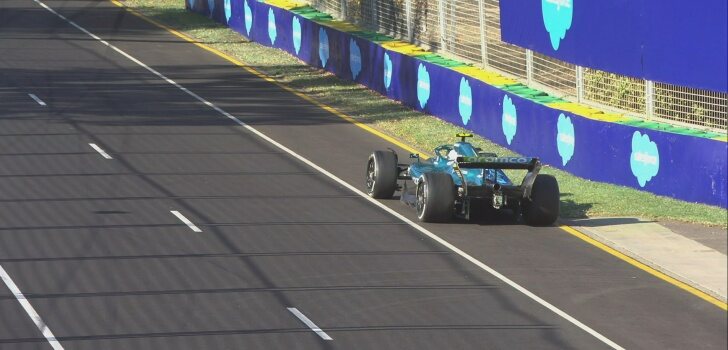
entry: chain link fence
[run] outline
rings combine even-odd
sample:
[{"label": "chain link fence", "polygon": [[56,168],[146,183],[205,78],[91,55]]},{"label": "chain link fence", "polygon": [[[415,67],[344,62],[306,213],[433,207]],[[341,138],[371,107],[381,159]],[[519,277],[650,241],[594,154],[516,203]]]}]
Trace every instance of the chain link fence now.
[{"label": "chain link fence", "polygon": [[583,99],[599,105],[610,107],[640,115],[647,116],[646,95],[646,81],[641,79],[623,76],[617,74],[591,69],[583,68]]},{"label": "chain link fence", "polygon": [[573,64],[565,62],[534,52],[533,51],[532,58],[531,83],[541,85],[547,90],[551,92],[557,91],[568,96],[578,96],[577,75],[577,66]]},{"label": "chain link fence", "polygon": [[453,55],[467,61],[480,63],[482,62],[481,22],[479,11],[479,0],[462,0],[460,1],[440,1],[440,10],[442,21],[442,29],[443,49]]},{"label": "chain link fence", "polygon": [[434,51],[441,51],[442,47],[442,42],[440,32],[439,7],[437,1],[419,0],[412,0],[411,9],[412,42],[418,45]]},{"label": "chain link fence", "polygon": [[685,87],[662,83],[654,83],[654,113],[658,118],[687,124],[711,126],[717,129],[726,130],[726,117],[728,114],[728,101],[727,94],[704,90]]},{"label": "chain link fence", "polygon": [[486,39],[485,43],[487,60],[486,61],[486,67],[499,70],[518,78],[525,78],[527,69],[526,50],[514,45],[509,44],[501,41],[499,2],[498,0],[483,0],[485,11],[485,29]]},{"label": "chain link fence", "polygon": [[556,96],[648,119],[701,127],[725,132],[728,127],[728,94],[655,82],[577,66],[501,41],[499,0],[309,0],[312,6],[337,18],[348,20],[366,28],[414,43],[444,55],[516,78],[525,84],[539,88]]},{"label": "chain link fence", "polygon": [[329,14],[336,18],[342,18],[341,8],[342,10],[342,2],[339,0],[309,0],[310,4],[315,8],[322,12]]}]

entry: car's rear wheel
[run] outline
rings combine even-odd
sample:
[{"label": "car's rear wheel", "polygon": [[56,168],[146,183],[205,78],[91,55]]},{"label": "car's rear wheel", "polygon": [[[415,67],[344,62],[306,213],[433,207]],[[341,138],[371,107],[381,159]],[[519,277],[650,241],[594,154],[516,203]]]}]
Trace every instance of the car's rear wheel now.
[{"label": "car's rear wheel", "polygon": [[368,196],[379,199],[388,199],[392,197],[397,188],[397,180],[398,174],[397,157],[394,152],[380,151],[375,151],[370,156],[367,165],[366,185]]},{"label": "car's rear wheel", "polygon": [[524,221],[529,225],[536,226],[545,226],[553,224],[557,219],[559,215],[560,193],[558,183],[555,177],[550,175],[538,174],[534,182],[531,193],[531,200],[524,199],[521,205],[522,213]]},{"label": "car's rear wheel", "polygon": [[420,179],[417,186],[416,197],[416,203],[417,215],[420,220],[426,222],[446,222],[452,220],[455,197],[455,187],[451,176],[446,173],[425,173]]}]

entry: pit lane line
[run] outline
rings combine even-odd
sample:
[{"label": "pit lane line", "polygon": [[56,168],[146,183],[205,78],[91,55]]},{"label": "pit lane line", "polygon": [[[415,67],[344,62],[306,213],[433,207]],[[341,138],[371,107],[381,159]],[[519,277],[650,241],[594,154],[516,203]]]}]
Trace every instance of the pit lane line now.
[{"label": "pit lane line", "polygon": [[9,289],[36,326],[38,328],[54,350],[64,350],[64,349],[51,330],[36,311],[3,267],[0,264],[0,277]]},{"label": "pit lane line", "polygon": [[295,307],[288,307],[287,309],[295,316],[307,326],[321,338],[328,341],[333,340],[329,335],[320,328],[312,321]]},{"label": "pit lane line", "polygon": [[113,159],[111,156],[95,143],[89,143],[89,146],[95,150],[103,157],[106,159]]},{"label": "pit lane line", "polygon": [[184,223],[194,232],[199,233],[203,232],[203,231],[178,211],[172,209],[171,213]]},{"label": "pit lane line", "polygon": [[30,93],[27,95],[32,98],[35,101],[41,106],[47,106],[47,104],[42,100],[34,94]]},{"label": "pit lane line", "polygon": [[247,130],[273,145],[355,193],[371,203],[406,223],[418,231],[444,246],[528,297],[612,348],[617,349],[625,349],[609,339],[558,308],[508,278],[490,267],[421,226],[367,195],[358,189],[304,157],[243,122],[236,117],[181,85],[122,50],[97,36],[54,10],[40,0],[32,0],[36,3],[82,32],[120,54],[168,83],[172,85],[241,126]]}]

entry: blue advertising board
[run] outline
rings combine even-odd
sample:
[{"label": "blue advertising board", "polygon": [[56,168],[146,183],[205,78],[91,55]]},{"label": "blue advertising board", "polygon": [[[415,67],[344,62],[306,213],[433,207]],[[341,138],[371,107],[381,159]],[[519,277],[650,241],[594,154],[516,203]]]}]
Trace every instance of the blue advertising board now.
[{"label": "blue advertising board", "polygon": [[[209,15],[256,42],[283,50],[311,65],[328,71],[342,78],[358,82],[381,94],[411,107],[472,131],[498,144],[525,155],[541,157],[542,162],[584,178],[631,187],[684,200],[726,207],[728,200],[728,167],[726,159],[728,143],[704,138],[653,130],[590,119],[544,105],[511,93],[446,67],[387,49],[378,44],[308,19],[292,12],[254,0],[216,0],[219,11],[209,11],[213,7],[199,1],[187,0],[197,5],[188,8],[205,15]],[[228,1],[232,4],[227,16],[224,3]]]},{"label": "blue advertising board", "polygon": [[685,1],[681,0],[614,0],[604,1],[582,0],[510,0],[500,2],[500,21],[502,40],[573,64],[628,76],[685,86],[728,93],[728,2],[724,0]]}]

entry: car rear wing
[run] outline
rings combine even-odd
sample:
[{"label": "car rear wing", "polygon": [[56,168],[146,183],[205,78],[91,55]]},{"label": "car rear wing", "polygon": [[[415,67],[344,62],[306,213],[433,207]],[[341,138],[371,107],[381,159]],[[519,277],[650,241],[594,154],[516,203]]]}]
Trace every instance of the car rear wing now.
[{"label": "car rear wing", "polygon": [[456,159],[457,165],[460,168],[466,169],[470,168],[493,169],[521,169],[531,171],[535,169],[540,163],[539,158],[531,157],[505,157],[479,156],[477,157],[459,157]]},{"label": "car rear wing", "polygon": [[[520,190],[523,198],[530,199],[533,185],[536,177],[540,171],[541,165],[539,158],[533,157],[506,157],[484,156],[476,157],[458,157],[456,160],[458,173],[465,182],[465,178],[462,175],[459,169],[477,168],[484,169],[521,169],[529,171],[524,177],[520,186]],[[495,182],[497,183],[497,173]]]}]

